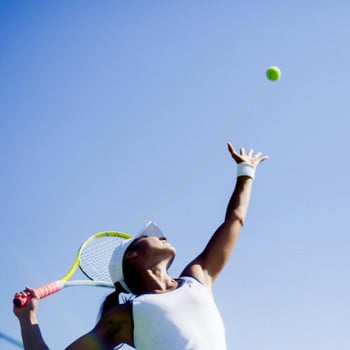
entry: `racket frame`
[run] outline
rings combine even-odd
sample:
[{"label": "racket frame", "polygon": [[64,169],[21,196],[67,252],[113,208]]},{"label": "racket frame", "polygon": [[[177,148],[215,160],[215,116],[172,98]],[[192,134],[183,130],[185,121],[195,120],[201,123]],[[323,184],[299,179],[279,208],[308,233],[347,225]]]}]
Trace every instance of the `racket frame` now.
[{"label": "racket frame", "polygon": [[[114,288],[112,281],[110,282],[95,280],[88,275],[81,266],[81,254],[84,249],[92,240],[105,237],[113,237],[125,239],[130,239],[133,237],[123,232],[113,231],[101,231],[91,236],[83,242],[75,256],[73,263],[71,267],[67,273],[60,279],[47,284],[40,287],[34,290],[37,295],[41,299],[58,292],[59,291],[66,287],[75,286],[88,286],[101,287]],[[31,300],[32,296],[27,294],[23,296],[16,294],[14,298],[13,302],[16,307],[22,308]],[[76,280],[70,281],[71,278],[75,273],[78,267],[89,280]]]}]

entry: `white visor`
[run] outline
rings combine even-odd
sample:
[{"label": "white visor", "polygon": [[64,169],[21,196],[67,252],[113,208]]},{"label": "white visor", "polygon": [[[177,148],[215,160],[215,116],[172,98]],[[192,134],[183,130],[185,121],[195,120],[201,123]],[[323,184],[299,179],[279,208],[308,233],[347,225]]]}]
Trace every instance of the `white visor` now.
[{"label": "white visor", "polygon": [[134,240],[139,237],[146,236],[151,236],[162,237],[164,236],[162,232],[159,228],[158,225],[150,221],[140,233],[134,238],[126,240],[121,241],[121,242],[115,249],[112,255],[111,260],[109,264],[109,272],[111,279],[113,283],[119,282],[123,287],[126,291],[131,292],[130,291],[126,284],[124,280],[123,267],[123,261],[124,255],[127,249]]}]

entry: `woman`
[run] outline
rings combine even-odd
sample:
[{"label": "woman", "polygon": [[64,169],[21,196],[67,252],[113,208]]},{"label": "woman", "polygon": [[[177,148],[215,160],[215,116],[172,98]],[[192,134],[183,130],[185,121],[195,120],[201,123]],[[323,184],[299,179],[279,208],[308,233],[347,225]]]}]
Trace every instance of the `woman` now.
[{"label": "woman", "polygon": [[[228,205],[224,221],[211,238],[201,254],[188,264],[177,280],[168,275],[168,269],[176,254],[176,250],[164,237],[142,236],[127,242],[114,252],[110,265],[110,275],[117,289],[104,302],[100,319],[92,330],[68,346],[67,350],[85,350],[112,349],[121,344],[125,343],[139,350],[226,350],[225,333],[223,323],[212,296],[212,286],[229,259],[246,217],[256,166],[269,157],[260,153],[254,154],[251,148],[247,153],[242,147],[239,153],[228,143],[228,150],[237,164],[237,179],[235,188]],[[34,297],[24,309],[13,309],[20,322],[23,341],[27,350],[35,350],[48,349],[42,337],[36,317],[38,299],[33,290],[28,287],[24,293],[30,293]],[[123,304],[118,303],[118,294],[125,289],[134,295],[133,299]]]}]

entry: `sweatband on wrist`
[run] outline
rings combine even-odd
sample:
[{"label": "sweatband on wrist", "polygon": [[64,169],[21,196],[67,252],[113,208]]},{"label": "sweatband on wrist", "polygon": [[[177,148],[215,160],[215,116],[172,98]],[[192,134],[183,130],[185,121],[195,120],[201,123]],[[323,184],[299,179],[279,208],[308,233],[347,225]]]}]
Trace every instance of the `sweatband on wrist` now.
[{"label": "sweatband on wrist", "polygon": [[253,179],[254,181],[255,176],[256,166],[255,166],[252,164],[246,162],[242,162],[237,165],[237,177],[243,176],[247,176]]}]

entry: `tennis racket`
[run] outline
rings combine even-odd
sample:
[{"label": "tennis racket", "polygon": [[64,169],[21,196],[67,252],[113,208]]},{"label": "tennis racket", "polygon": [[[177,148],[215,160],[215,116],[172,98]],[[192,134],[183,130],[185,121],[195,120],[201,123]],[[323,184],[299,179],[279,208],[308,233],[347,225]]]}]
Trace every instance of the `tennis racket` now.
[{"label": "tennis racket", "polygon": [[[70,269],[66,275],[58,280],[42,286],[34,290],[41,299],[58,292],[67,286],[93,286],[115,288],[110,277],[108,267],[114,250],[121,242],[123,240],[132,238],[133,237],[125,233],[112,231],[106,231],[104,232],[100,232],[90,237],[82,244],[77,253]],[[20,308],[25,306],[33,296],[16,293],[13,302],[15,306]],[[89,280],[70,280],[78,268],[87,276]]]}]

